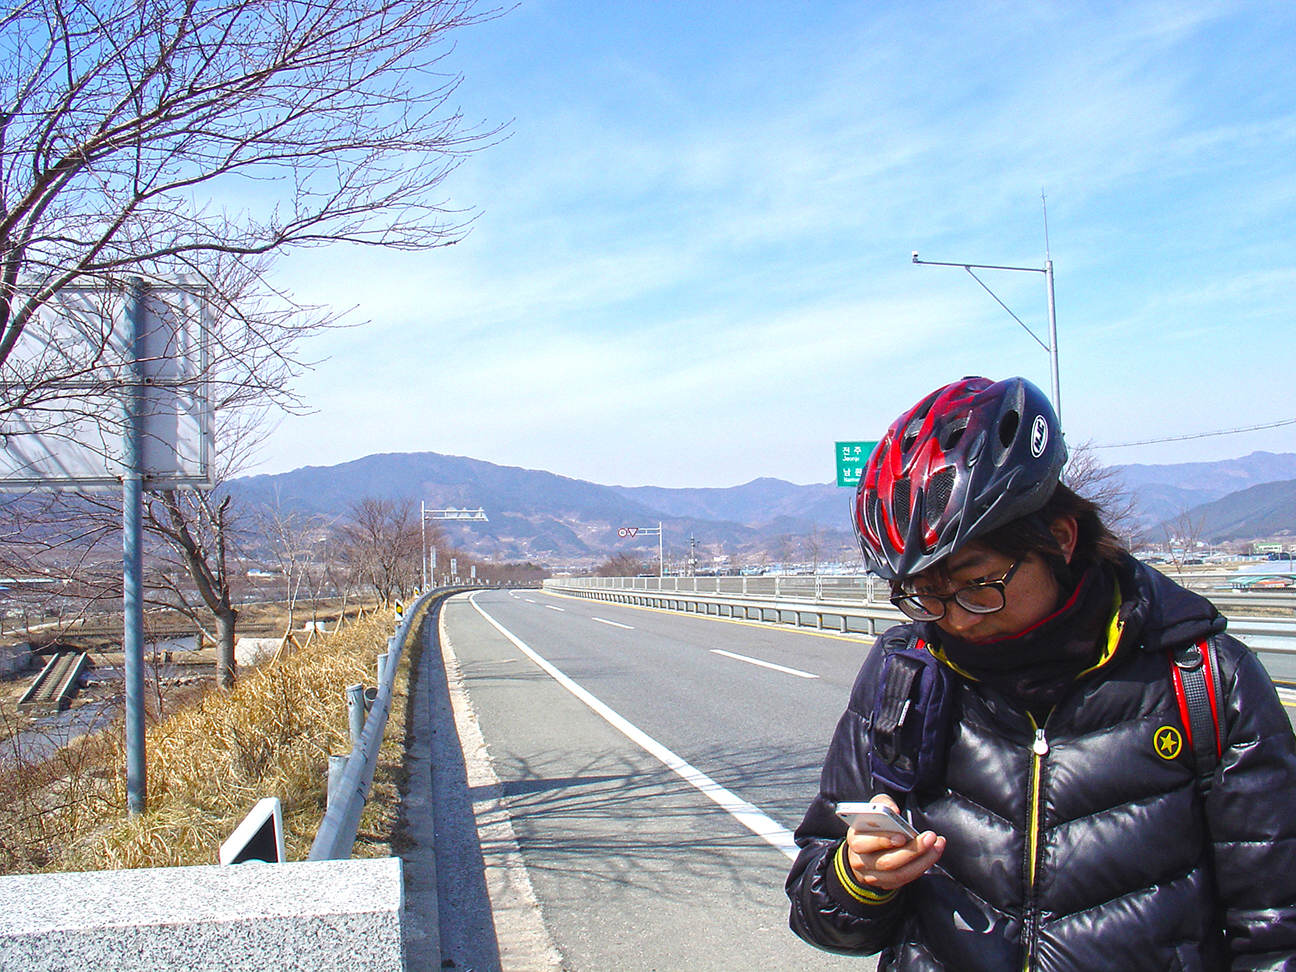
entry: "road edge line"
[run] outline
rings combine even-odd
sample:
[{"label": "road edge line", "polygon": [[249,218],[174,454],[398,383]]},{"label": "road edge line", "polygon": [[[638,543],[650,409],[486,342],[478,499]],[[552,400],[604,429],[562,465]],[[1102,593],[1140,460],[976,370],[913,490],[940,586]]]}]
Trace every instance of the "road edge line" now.
[{"label": "road edge line", "polygon": [[503,786],[495,770],[462,675],[457,657],[445,626],[447,612],[443,609],[438,620],[438,636],[447,680],[448,692],[465,764],[468,785],[477,792],[490,795],[473,801],[482,856],[487,863],[485,876],[501,966],[549,972],[558,972],[565,967],[563,957],[543,918],[543,911],[526,867],[503,795]]}]

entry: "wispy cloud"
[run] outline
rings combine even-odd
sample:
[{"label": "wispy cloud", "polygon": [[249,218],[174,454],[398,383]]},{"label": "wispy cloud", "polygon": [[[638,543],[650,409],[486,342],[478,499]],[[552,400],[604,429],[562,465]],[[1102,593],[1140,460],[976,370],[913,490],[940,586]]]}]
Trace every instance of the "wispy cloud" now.
[{"label": "wispy cloud", "polygon": [[[543,1],[487,27],[460,51],[472,113],[515,119],[510,140],[471,160],[446,184],[456,202],[481,207],[473,232],[457,248],[417,255],[319,251],[288,260],[283,274],[301,295],[349,307],[373,323],[320,344],[332,360],[302,385],[320,416],[286,422],[269,451],[274,468],[347,459],[366,451],[432,448],[611,481],[724,486],[757,475],[826,480],[832,437],[866,436],[935,384],[966,373],[1023,373],[1047,387],[1047,357],[962,271],[912,267],[907,254],[1039,267],[1043,252],[1039,189],[1046,187],[1059,292],[1065,414],[1074,438],[1122,440],[1182,432],[1174,424],[1251,414],[1243,403],[1193,391],[1197,369],[1228,370],[1220,386],[1238,389],[1292,357],[1291,150],[1296,128],[1293,15],[1273,5],[1138,3],[1102,11],[1061,3],[765,5],[725,5],[723,17],[675,4],[632,6],[628,12]],[[1044,290],[1036,275],[1001,274],[989,282],[1041,334]],[[1210,441],[1145,453],[1152,461],[1192,448],[1228,453],[1242,442]],[[707,56],[690,59],[677,51],[680,32]],[[1218,353],[1204,347],[1242,334],[1252,340]]]}]

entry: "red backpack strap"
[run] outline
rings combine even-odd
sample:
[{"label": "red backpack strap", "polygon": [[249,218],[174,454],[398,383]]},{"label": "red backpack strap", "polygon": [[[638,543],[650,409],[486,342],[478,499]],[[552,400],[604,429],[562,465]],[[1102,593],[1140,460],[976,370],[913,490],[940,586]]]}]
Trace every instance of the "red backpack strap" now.
[{"label": "red backpack strap", "polygon": [[1222,692],[1215,639],[1211,637],[1200,642],[1179,647],[1172,652],[1172,678],[1180,714],[1196,764],[1198,787],[1204,793],[1209,791],[1215,768],[1222,756],[1223,740],[1218,712]]}]

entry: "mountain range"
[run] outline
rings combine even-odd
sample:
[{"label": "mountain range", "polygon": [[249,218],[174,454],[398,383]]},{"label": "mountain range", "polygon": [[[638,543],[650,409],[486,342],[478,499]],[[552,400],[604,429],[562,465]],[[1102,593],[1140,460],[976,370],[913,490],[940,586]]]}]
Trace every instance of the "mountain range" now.
[{"label": "mountain range", "polygon": [[1183,512],[1257,485],[1296,479],[1296,454],[1283,453],[1254,452],[1244,457],[1214,462],[1199,462],[1164,465],[1131,464],[1116,467],[1123,483],[1135,495],[1142,514],[1143,523],[1150,526],[1179,516]]},{"label": "mountain range", "polygon": [[[434,453],[377,454],[330,467],[305,467],[281,474],[244,477],[227,484],[240,501],[331,518],[342,517],[361,498],[414,501],[430,509],[483,508],[490,519],[485,523],[441,522],[456,543],[477,554],[505,560],[537,560],[552,564],[595,563],[618,551],[632,551],[656,560],[656,535],[618,536],[622,528],[661,529],[668,559],[681,559],[694,537],[708,556],[727,556],[737,562],[854,560],[855,550],[849,514],[852,491],[829,484],[798,485],[767,477],[729,488],[682,488],[606,486],[545,472]],[[1277,535],[1296,529],[1296,454],[1257,453],[1221,462],[1115,466],[1124,486],[1137,496],[1147,525],[1173,521],[1187,511],[1203,525],[1202,539],[1221,540]]]}]

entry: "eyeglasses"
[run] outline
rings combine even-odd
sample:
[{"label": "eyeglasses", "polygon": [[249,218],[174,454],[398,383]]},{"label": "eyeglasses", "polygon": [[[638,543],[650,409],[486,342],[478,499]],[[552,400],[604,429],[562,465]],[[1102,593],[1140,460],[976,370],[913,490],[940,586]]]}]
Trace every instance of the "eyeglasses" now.
[{"label": "eyeglasses", "polygon": [[1004,590],[1026,558],[1022,557],[1016,560],[1000,579],[971,584],[949,594],[915,593],[904,593],[891,596],[890,601],[911,619],[921,621],[936,621],[945,616],[948,602],[953,600],[965,611],[975,614],[991,614],[1002,610],[1006,602]]}]

